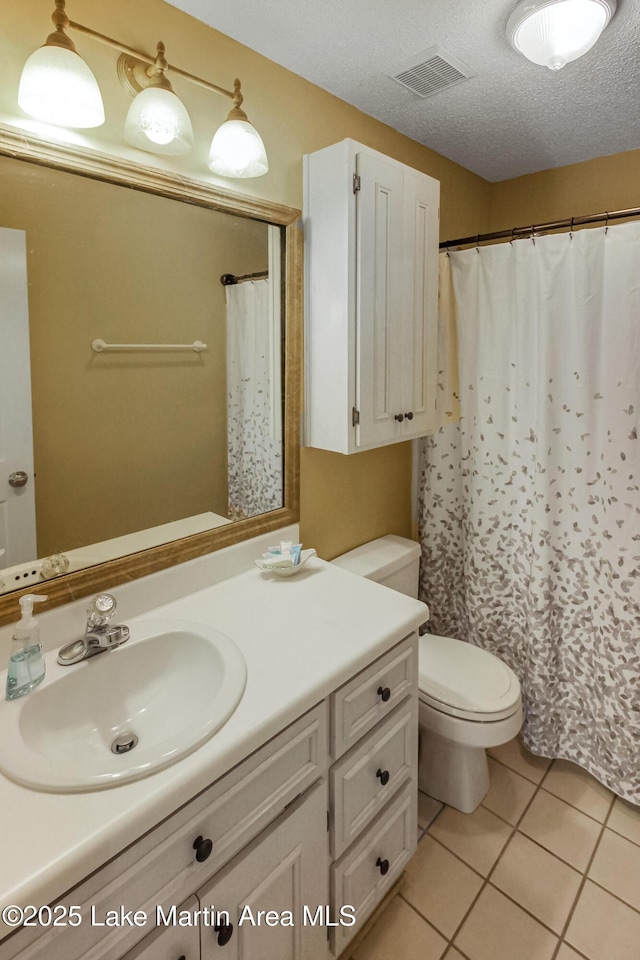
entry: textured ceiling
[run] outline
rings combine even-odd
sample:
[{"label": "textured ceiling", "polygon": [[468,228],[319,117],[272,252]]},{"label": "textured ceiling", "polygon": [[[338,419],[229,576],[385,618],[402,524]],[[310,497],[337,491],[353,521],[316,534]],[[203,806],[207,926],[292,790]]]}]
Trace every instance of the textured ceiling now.
[{"label": "textured ceiling", "polygon": [[[528,62],[509,46],[503,28],[516,0],[214,0],[168,0],[171,4],[255,50],[405,134],[493,182],[640,147],[640,0],[618,0],[618,10],[596,46],[584,57],[556,73]],[[440,45],[474,71],[478,76],[424,100],[395,82],[387,75],[433,45]]]}]

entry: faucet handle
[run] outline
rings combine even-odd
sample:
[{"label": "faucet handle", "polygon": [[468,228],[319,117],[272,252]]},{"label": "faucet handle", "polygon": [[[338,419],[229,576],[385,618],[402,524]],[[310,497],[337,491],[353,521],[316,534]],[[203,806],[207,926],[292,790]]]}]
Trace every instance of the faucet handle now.
[{"label": "faucet handle", "polygon": [[92,599],[87,609],[87,627],[92,628],[100,626],[104,626],[109,623],[115,614],[117,607],[117,603],[114,596],[107,593],[103,593],[98,595]]}]

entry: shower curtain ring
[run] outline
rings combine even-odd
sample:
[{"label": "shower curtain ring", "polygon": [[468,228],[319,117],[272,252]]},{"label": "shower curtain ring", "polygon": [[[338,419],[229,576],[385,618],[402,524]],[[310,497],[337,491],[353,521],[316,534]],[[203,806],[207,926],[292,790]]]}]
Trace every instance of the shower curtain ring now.
[{"label": "shower curtain ring", "polygon": [[574,222],[574,217],[571,218],[570,227],[570,240],[574,239],[573,238]]},{"label": "shower curtain ring", "polygon": [[605,217],[605,236],[607,235],[608,231],[608,222],[609,216],[608,212],[606,212]]},{"label": "shower curtain ring", "polygon": [[476,235],[476,246],[475,248],[477,253],[479,254],[479,235]]},{"label": "shower curtain ring", "polygon": [[535,246],[535,226],[533,223],[531,226],[531,240],[533,245]]},{"label": "shower curtain ring", "polygon": [[514,245],[513,244],[515,237],[515,231],[516,227],[512,228],[511,234],[510,245]]}]

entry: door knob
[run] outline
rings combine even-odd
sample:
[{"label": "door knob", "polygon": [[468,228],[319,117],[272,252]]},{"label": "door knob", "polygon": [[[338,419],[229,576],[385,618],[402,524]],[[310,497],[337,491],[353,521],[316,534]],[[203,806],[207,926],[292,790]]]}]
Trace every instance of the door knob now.
[{"label": "door knob", "polygon": [[379,869],[382,876],[386,875],[389,869],[390,864],[388,859],[383,859],[378,857],[375,864]]},{"label": "door knob", "polygon": [[383,770],[379,768],[376,773],[376,777],[381,781],[382,786],[386,786],[390,778],[390,774],[388,770]]},{"label": "door knob", "polygon": [[401,413],[395,415],[394,419],[399,422],[402,423],[404,419],[404,415]]},{"label": "door knob", "polygon": [[27,483],[29,478],[27,473],[22,470],[18,470],[11,473],[8,479],[9,485],[15,488],[24,487]]},{"label": "door knob", "polygon": [[227,924],[218,924],[214,926],[214,932],[218,933],[217,941],[219,946],[224,946],[228,944],[233,934],[233,923]]},{"label": "door knob", "polygon": [[412,411],[410,411],[404,414],[405,418],[410,421],[413,419],[414,415]]}]

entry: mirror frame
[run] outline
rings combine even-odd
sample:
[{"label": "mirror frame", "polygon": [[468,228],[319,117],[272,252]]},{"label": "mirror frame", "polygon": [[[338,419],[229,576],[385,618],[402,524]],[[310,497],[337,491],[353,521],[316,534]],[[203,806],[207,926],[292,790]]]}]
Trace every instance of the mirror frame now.
[{"label": "mirror frame", "polygon": [[283,226],[285,237],[285,292],[284,309],[285,351],[282,381],[284,390],[284,495],[282,508],[164,544],[33,585],[0,596],[0,626],[18,620],[18,599],[26,593],[46,594],[49,598],[44,610],[65,604],[95,592],[122,584],[250,538],[299,521],[300,454],[299,427],[301,419],[302,307],[302,241],[301,212],[297,209],[229,191],[207,183],[66,143],[46,139],[4,124],[0,124],[0,155],[52,168],[215,210]]}]

